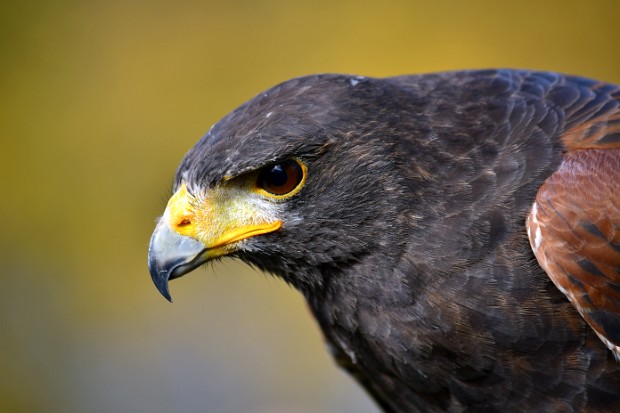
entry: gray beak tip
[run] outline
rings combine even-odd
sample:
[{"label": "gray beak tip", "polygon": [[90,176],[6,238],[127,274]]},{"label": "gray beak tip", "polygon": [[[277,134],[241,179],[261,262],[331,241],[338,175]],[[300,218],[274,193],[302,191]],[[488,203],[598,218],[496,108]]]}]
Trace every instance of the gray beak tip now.
[{"label": "gray beak tip", "polygon": [[151,238],[148,254],[148,266],[151,277],[157,289],[168,301],[172,302],[168,284],[169,280],[182,276],[205,262],[205,258],[202,253],[205,251],[204,245],[199,241],[189,237],[180,235],[170,229],[168,225],[162,220],[160,220]]},{"label": "gray beak tip", "polygon": [[173,302],[169,291],[168,280],[168,276],[164,274],[164,271],[162,271],[162,276],[152,277],[154,283],[156,287],[163,297],[165,297],[169,302]]},{"label": "gray beak tip", "polygon": [[159,292],[170,302],[172,302],[172,299],[169,290],[168,282],[170,273],[167,269],[160,269],[158,263],[153,254],[149,250],[148,265],[152,280],[156,287]]}]

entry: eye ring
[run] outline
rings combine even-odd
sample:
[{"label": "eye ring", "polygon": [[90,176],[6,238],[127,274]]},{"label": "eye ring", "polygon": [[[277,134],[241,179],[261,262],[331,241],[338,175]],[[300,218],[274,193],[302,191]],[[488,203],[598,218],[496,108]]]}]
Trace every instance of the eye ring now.
[{"label": "eye ring", "polygon": [[291,196],[297,193],[301,188],[305,181],[307,169],[303,163],[296,159],[289,159],[278,163],[269,165],[261,169],[258,175],[256,183],[257,188],[263,193],[271,197],[279,198],[283,198]]}]

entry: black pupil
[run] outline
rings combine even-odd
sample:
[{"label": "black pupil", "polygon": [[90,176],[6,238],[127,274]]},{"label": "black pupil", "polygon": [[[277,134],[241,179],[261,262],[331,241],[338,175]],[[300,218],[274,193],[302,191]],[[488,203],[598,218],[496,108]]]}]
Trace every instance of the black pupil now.
[{"label": "black pupil", "polygon": [[266,181],[271,185],[276,187],[285,185],[287,182],[288,176],[281,164],[277,164],[272,167],[269,171],[266,177]]}]

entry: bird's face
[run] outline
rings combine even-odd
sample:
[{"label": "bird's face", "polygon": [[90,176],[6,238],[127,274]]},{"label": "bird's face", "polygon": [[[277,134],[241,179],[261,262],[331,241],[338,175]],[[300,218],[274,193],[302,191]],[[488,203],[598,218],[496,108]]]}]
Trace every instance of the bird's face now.
[{"label": "bird's face", "polygon": [[[177,278],[210,260],[227,255],[236,256],[260,268],[277,274],[298,287],[321,284],[321,267],[341,265],[341,261],[356,259],[381,238],[373,228],[375,215],[386,212],[386,207],[381,205],[382,193],[385,189],[381,178],[386,179],[388,165],[381,154],[359,147],[353,138],[347,135],[347,128],[339,127],[333,100],[313,93],[313,87],[285,84],[255,98],[220,121],[186,156],[178,170],[174,192],[152,236],[149,251],[149,267],[153,280],[162,294],[169,299],[168,280]],[[340,93],[347,93],[351,83],[343,79],[333,87],[343,88]],[[329,136],[322,133],[326,129],[331,130]]]},{"label": "bird's face", "polygon": [[297,194],[303,187],[307,174],[307,169],[304,163],[297,159],[289,159],[275,163],[237,177],[225,179],[220,183],[212,187],[200,189],[194,193],[190,192],[186,183],[182,182],[169,201],[164,214],[160,219],[152,238],[149,254],[149,265],[156,284],[162,293],[168,298],[167,280],[179,277],[211,259],[230,254],[245,248],[252,250],[252,244],[248,245],[248,239],[280,230],[285,220],[289,222],[293,221],[291,214],[286,212],[286,201]]}]

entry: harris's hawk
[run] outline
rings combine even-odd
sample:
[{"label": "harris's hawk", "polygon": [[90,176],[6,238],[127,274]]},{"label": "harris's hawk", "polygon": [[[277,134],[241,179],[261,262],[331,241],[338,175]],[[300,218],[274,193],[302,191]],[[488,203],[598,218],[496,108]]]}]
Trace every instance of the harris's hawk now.
[{"label": "harris's hawk", "polygon": [[442,73],[381,79],[340,75],[315,75],[289,80],[257,96],[222,119],[188,152],[177,170],[174,193],[151,239],[148,264],[154,283],[168,299],[168,280],[182,276],[210,259],[229,255],[280,277],[303,293],[339,363],[357,378],[386,412],[526,412],[620,411],[620,303],[620,87],[608,83],[547,72],[492,70]]}]

